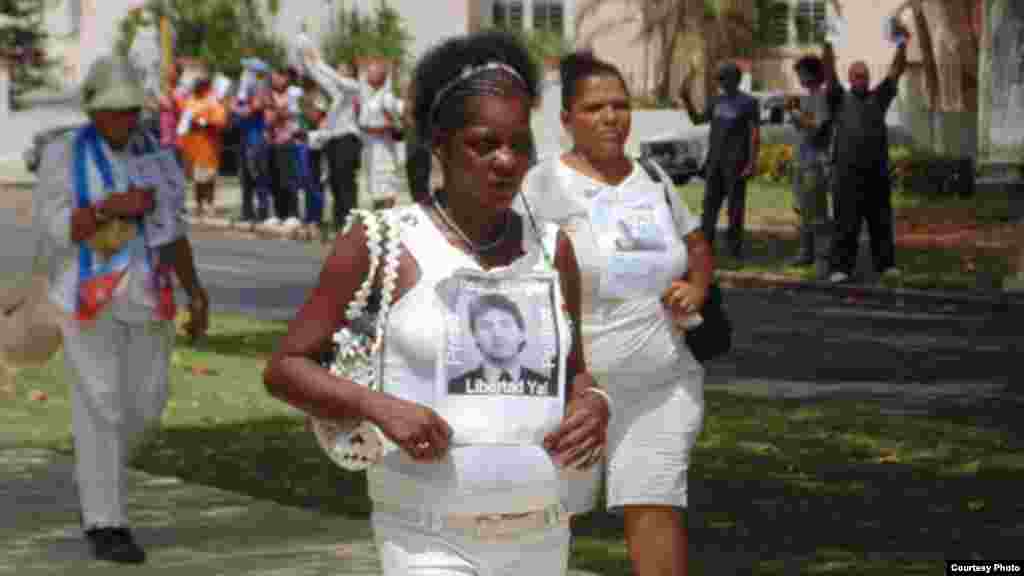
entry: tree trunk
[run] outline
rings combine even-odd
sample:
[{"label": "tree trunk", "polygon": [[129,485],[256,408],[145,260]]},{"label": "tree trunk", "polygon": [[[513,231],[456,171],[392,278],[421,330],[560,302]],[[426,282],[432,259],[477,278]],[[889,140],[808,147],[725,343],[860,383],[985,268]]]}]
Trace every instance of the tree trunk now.
[{"label": "tree trunk", "polygon": [[934,45],[928,21],[923,9],[913,9],[915,25],[924,62],[926,86],[929,98],[929,130],[930,148],[934,151],[936,147],[936,114],[941,108],[941,101],[939,77]]},{"label": "tree trunk", "polygon": [[717,74],[719,51],[719,44],[717,22],[712,18],[704,18],[703,23],[705,44],[704,91],[705,107],[713,94],[717,93]]}]

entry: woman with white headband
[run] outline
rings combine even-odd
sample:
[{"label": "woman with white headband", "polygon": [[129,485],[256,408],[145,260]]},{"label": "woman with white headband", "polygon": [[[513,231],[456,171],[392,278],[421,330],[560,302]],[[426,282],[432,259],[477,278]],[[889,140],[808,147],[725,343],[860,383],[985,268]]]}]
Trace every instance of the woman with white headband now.
[{"label": "woman with white headband", "polygon": [[[553,226],[540,226],[511,209],[529,165],[531,105],[537,97],[537,72],[521,44],[510,36],[492,32],[450,39],[424,55],[414,71],[416,127],[442,165],[444,187],[418,203],[383,211],[389,226],[398,226],[397,264],[392,277],[385,272],[374,293],[393,285],[395,304],[383,315],[382,392],[333,375],[316,361],[338,329],[350,325],[345,313],[371,269],[367,245],[376,230],[365,221],[348,223],[323,267],[318,284],[289,327],[263,376],[271,394],[323,420],[361,419],[373,423],[393,445],[368,470],[369,493],[374,507],[372,523],[385,576],[522,574],[560,576],[567,572],[570,536],[567,511],[569,468],[587,468],[598,462],[612,408],[586,370],[580,346],[578,269],[569,239]],[[439,373],[449,364],[445,344],[452,328],[450,288],[463,274],[509,285],[538,278],[548,282],[553,299],[521,312],[555,328],[556,353],[547,369],[557,385],[545,389],[543,399],[504,379],[499,393],[483,374],[473,385],[503,417],[480,421],[473,412],[448,409],[458,394]],[[518,352],[533,345],[536,339],[518,339]],[[471,331],[480,330],[481,322],[470,317]],[[535,416],[543,404],[543,423]],[[480,439],[495,431],[495,440]],[[517,434],[518,442],[502,441]]]}]

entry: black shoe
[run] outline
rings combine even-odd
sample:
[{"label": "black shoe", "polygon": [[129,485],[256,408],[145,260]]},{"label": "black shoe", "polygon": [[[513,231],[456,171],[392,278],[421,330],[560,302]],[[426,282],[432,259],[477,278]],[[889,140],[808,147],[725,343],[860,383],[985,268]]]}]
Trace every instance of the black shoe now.
[{"label": "black shoe", "polygon": [[93,555],[97,559],[123,564],[143,564],[146,558],[145,552],[134,540],[130,531],[123,527],[106,527],[104,528],[95,528],[87,531],[86,536],[92,548]]}]

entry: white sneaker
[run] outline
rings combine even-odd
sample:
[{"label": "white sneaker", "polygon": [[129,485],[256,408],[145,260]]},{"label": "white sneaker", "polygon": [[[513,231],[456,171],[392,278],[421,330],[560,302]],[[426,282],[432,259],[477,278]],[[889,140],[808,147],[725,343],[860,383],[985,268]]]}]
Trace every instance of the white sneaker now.
[{"label": "white sneaker", "polygon": [[836,284],[847,282],[850,278],[850,275],[841,271],[837,271],[832,273],[829,277],[829,282]]},{"label": "white sneaker", "polygon": [[263,223],[265,226],[272,227],[276,227],[281,225],[281,220],[275,217],[271,217],[266,219]]},{"label": "white sneaker", "polygon": [[294,217],[290,217],[283,222],[283,225],[285,228],[292,229],[298,228],[302,226],[302,222],[297,218],[293,216]]}]

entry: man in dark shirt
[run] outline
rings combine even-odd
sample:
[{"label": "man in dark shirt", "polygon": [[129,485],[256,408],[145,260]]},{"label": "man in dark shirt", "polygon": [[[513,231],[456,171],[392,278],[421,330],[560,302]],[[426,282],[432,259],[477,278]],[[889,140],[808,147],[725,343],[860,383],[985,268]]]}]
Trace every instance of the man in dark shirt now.
[{"label": "man in dark shirt", "polygon": [[788,97],[785,102],[799,137],[797,148],[796,163],[793,185],[794,196],[800,217],[800,247],[798,255],[790,263],[795,266],[807,266],[817,261],[820,275],[828,275],[829,239],[831,235],[831,226],[828,216],[828,156],[831,150],[832,120],[825,84],[824,65],[820,57],[808,55],[795,62],[794,69],[806,93],[800,96]]},{"label": "man in dark shirt", "polygon": [[705,186],[702,221],[702,230],[709,243],[713,245],[718,215],[724,200],[728,197],[729,211],[729,246],[731,254],[738,259],[742,257],[746,191],[746,181],[754,174],[759,151],[759,103],[754,97],[739,90],[741,71],[735,63],[727,62],[719,66],[718,77],[721,94],[710,98],[704,111],[697,112],[690,98],[692,74],[685,77],[681,91],[682,100],[693,125],[711,123],[709,146],[704,168]]},{"label": "man in dark shirt", "polygon": [[[855,268],[862,221],[867,221],[870,236],[874,268],[880,275],[891,276],[896,274],[891,185],[889,174],[888,130],[885,120],[888,109],[898,92],[898,82],[906,67],[906,40],[899,45],[887,76],[875,89],[870,89],[870,74],[865,62],[854,62],[849,69],[849,91],[838,83],[833,46],[825,42],[824,56],[830,101],[836,122],[834,141],[834,189],[838,226],[832,252],[832,282],[839,283],[850,281]],[[904,37],[909,39],[909,33],[903,30]]]}]

